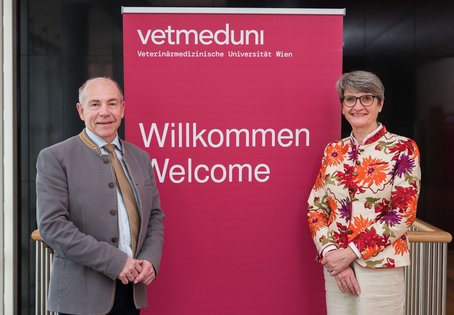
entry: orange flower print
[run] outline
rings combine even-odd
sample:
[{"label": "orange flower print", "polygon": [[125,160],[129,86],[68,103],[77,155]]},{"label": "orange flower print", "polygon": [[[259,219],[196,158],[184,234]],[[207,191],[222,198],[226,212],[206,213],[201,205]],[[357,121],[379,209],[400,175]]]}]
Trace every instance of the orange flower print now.
[{"label": "orange flower print", "polygon": [[419,154],[419,149],[414,142],[414,152],[412,156],[415,160],[419,160],[420,152]]},{"label": "orange flower print", "polygon": [[311,211],[308,213],[308,217],[309,229],[310,227],[312,237],[314,237],[318,231],[319,231],[323,228],[326,227],[326,218],[320,213],[315,211]]},{"label": "orange flower print", "polygon": [[408,244],[405,237],[405,239],[399,238],[392,244],[393,247],[396,255],[401,255],[402,257],[405,253],[409,252],[408,245]]},{"label": "orange flower print", "polygon": [[328,203],[330,210],[330,216],[328,221],[328,225],[336,219],[336,215],[337,205],[334,199],[330,197],[328,197]]},{"label": "orange flower print", "polygon": [[321,167],[318,175],[315,182],[314,187],[315,190],[319,190],[319,189],[323,188],[325,180],[326,165],[324,162]]},{"label": "orange flower print", "polygon": [[387,174],[389,167],[388,163],[377,158],[373,158],[370,156],[364,159],[361,164],[357,169],[358,174],[357,179],[358,181],[363,183],[363,185],[370,186],[373,184],[377,185],[381,185],[386,179]]},{"label": "orange flower print", "polygon": [[361,253],[363,258],[363,259],[367,260],[369,258],[375,255],[380,249],[380,247],[376,245],[373,245],[368,247]]},{"label": "orange flower print", "polygon": [[404,215],[407,219],[406,218],[405,225],[406,223],[409,227],[415,221],[416,217],[416,212],[418,200],[418,196],[416,195],[413,196],[407,200],[407,206],[408,206],[407,210]]},{"label": "orange flower print", "polygon": [[347,154],[348,150],[348,145],[346,144],[340,143],[336,143],[331,145],[327,148],[326,157],[326,162],[328,166],[335,166],[341,164],[344,160]]},{"label": "orange flower print", "polygon": [[373,220],[368,218],[363,217],[361,214],[359,217],[354,217],[349,228],[353,231],[352,237],[353,236],[359,234],[360,232],[368,227],[373,224]]}]

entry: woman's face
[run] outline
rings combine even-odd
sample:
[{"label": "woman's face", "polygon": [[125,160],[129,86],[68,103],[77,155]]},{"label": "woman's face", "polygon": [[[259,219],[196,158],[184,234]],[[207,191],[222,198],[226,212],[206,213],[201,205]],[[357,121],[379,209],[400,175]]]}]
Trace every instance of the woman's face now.
[{"label": "woman's face", "polygon": [[[377,126],[377,118],[382,109],[383,104],[383,100],[381,100],[377,97],[374,97],[373,102],[370,106],[363,106],[359,98],[356,100],[356,104],[352,107],[347,107],[343,102],[342,107],[342,113],[350,124],[353,129],[365,129],[369,131],[373,131]],[[353,92],[347,89],[344,93],[344,99],[349,96],[360,97],[366,95],[374,95],[370,93],[360,92]]]}]

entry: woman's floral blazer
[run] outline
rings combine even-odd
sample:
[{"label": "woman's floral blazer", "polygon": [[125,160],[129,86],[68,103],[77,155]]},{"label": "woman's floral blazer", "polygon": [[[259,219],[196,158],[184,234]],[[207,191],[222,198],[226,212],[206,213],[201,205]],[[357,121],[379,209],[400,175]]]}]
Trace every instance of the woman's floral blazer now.
[{"label": "woman's floral blazer", "polygon": [[327,245],[334,245],[339,248],[344,248],[353,242],[363,257],[356,260],[361,266],[373,268],[390,268],[409,265],[410,257],[407,231],[415,219],[420,186],[420,160],[418,147],[413,140],[387,132],[383,125],[380,130],[362,145],[357,146],[351,136],[329,144],[326,148],[319,173],[308,200],[309,205],[308,220],[313,239],[319,254]]}]

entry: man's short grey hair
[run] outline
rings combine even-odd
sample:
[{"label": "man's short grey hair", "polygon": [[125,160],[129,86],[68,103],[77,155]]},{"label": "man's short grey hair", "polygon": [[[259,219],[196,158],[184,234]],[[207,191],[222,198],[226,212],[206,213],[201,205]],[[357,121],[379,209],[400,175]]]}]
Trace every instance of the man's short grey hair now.
[{"label": "man's short grey hair", "polygon": [[339,98],[342,100],[345,91],[369,93],[378,96],[379,100],[384,100],[384,94],[385,90],[382,81],[374,74],[370,72],[364,71],[354,71],[343,74],[336,84],[336,87]]},{"label": "man's short grey hair", "polygon": [[122,90],[119,84],[114,80],[109,77],[96,77],[88,79],[79,89],[78,92],[78,99],[80,104],[82,104],[84,99],[84,91],[87,84],[93,81],[101,79],[110,81],[110,82],[114,83],[118,90],[120,95],[120,101],[124,102],[123,101],[124,98]]}]

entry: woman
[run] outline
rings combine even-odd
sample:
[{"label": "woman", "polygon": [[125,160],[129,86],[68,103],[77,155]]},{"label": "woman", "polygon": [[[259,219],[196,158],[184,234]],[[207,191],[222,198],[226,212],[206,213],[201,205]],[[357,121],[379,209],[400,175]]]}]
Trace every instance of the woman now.
[{"label": "woman", "polygon": [[318,252],[318,257],[324,268],[327,308],[328,313],[337,315],[346,314],[384,314],[388,315],[403,314],[405,290],[404,267],[410,263],[410,257],[407,231],[415,219],[420,183],[419,152],[416,144],[413,140],[390,133],[376,120],[384,105],[384,87],[379,78],[370,72],[356,71],[342,75],[336,85],[342,108],[342,113],[351,126],[352,131],[350,136],[327,145],[319,173],[308,200],[309,205],[308,220],[313,239]]}]

